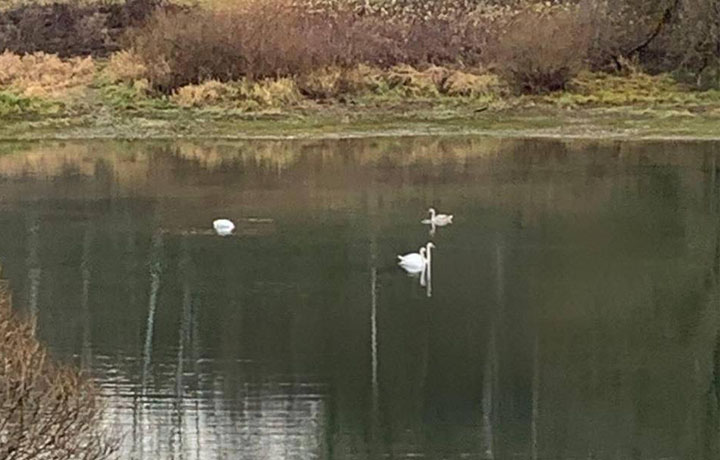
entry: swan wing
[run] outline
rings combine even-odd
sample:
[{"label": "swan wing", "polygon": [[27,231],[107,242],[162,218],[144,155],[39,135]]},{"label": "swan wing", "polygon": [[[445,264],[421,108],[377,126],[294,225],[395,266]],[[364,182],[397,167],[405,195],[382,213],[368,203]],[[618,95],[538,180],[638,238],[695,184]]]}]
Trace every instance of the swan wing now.
[{"label": "swan wing", "polygon": [[413,253],[409,254],[403,255],[398,255],[399,264],[406,267],[420,267],[420,268],[424,267],[425,259],[418,253]]}]

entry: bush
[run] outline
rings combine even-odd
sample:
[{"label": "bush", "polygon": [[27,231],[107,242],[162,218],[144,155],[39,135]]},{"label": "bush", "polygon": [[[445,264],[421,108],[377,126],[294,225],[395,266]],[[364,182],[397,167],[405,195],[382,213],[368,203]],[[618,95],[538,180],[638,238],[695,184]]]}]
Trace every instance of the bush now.
[{"label": "bush", "polygon": [[160,12],[131,37],[133,49],[148,67],[150,81],[155,87],[167,92],[187,84],[199,84],[207,80],[229,81],[247,77],[259,79],[292,75],[333,64],[343,56],[342,43],[333,42],[333,23],[323,23],[319,19],[289,8],[284,0],[278,0],[265,3],[261,0],[249,0],[238,5],[236,9],[221,11],[197,10],[172,13]]},{"label": "bush", "polygon": [[94,385],[76,370],[53,363],[44,349],[35,338],[32,325],[14,318],[10,308],[9,295],[5,284],[0,289],[0,441],[0,458],[16,460],[71,459],[99,460],[109,457],[117,446],[99,427],[101,408]]},{"label": "bush", "polygon": [[241,0],[225,10],[205,10],[199,9],[169,13],[161,11],[131,35],[132,48],[150,70],[150,80],[155,87],[168,92],[188,84],[199,84],[207,80],[228,81],[245,77],[256,79],[306,75],[329,68],[351,69],[363,64],[387,68],[401,64],[424,66],[432,64],[459,65],[476,64],[480,62],[489,29],[481,25],[487,19],[483,12],[465,16],[460,10],[422,16],[415,13],[400,13],[390,16],[380,12],[355,11],[351,3],[324,4],[316,7],[301,0]]},{"label": "bush", "polygon": [[564,89],[570,80],[582,69],[585,62],[591,31],[583,21],[575,8],[565,9],[557,8],[540,13],[529,10],[521,12],[510,21],[504,34],[497,37],[495,55],[499,73],[517,93],[530,94],[545,93]]},{"label": "bush", "polygon": [[135,54],[129,51],[123,50],[111,55],[108,64],[103,70],[103,74],[110,82],[117,83],[115,82],[131,83],[137,80],[147,78],[149,74],[148,68],[142,59]]},{"label": "bush", "polygon": [[28,97],[43,96],[57,97],[72,89],[89,84],[95,76],[95,65],[91,57],[63,60],[54,55],[38,53],[21,56],[8,52],[0,54],[0,87],[10,88]]}]

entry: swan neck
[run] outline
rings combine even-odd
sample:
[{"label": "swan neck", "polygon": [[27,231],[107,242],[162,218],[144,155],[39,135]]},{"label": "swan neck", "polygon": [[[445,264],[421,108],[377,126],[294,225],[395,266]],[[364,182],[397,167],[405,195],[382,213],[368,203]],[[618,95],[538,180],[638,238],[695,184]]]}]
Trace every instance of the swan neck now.
[{"label": "swan neck", "polygon": [[436,212],[434,208],[430,208],[431,221],[432,220],[434,220],[436,215]]}]

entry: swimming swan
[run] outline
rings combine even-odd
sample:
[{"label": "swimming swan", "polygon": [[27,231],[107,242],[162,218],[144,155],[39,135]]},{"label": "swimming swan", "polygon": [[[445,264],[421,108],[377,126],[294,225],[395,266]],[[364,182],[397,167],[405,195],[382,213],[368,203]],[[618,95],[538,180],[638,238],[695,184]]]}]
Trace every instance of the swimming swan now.
[{"label": "swimming swan", "polygon": [[425,247],[421,247],[418,253],[412,253],[404,255],[398,255],[399,264],[407,273],[418,273],[424,271],[425,267],[430,265],[431,261],[431,249],[436,246],[430,241]]},{"label": "swimming swan", "polygon": [[213,227],[217,234],[221,236],[226,236],[231,234],[235,228],[235,226],[233,222],[227,219],[217,219],[213,221]]},{"label": "swimming swan", "polygon": [[430,219],[425,219],[420,222],[426,224],[431,224],[434,226],[444,226],[452,223],[453,219],[453,215],[440,214],[436,214],[435,208],[429,208],[428,212],[430,213]]}]

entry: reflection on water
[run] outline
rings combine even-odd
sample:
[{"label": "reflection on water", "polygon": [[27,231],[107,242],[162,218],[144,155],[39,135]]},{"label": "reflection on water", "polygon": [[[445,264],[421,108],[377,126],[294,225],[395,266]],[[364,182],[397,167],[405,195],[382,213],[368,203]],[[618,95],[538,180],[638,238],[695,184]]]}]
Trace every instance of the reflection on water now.
[{"label": "reflection on water", "polygon": [[[355,459],[386,458],[579,459],[715,459],[720,455],[720,291],[720,206],[716,144],[528,141],[508,141],[478,138],[385,139],[341,141],[169,143],[158,142],[8,143],[0,145],[0,255],[4,275],[11,280],[17,309],[35,320],[38,334],[60,358],[73,360],[94,374],[108,405],[107,422],[124,433],[123,457],[141,459]],[[455,213],[456,222],[435,232],[432,268],[411,279],[396,264],[396,255],[428,242],[428,227],[420,224],[430,205]],[[232,237],[215,236],[211,222],[222,215],[237,224]]]}]

